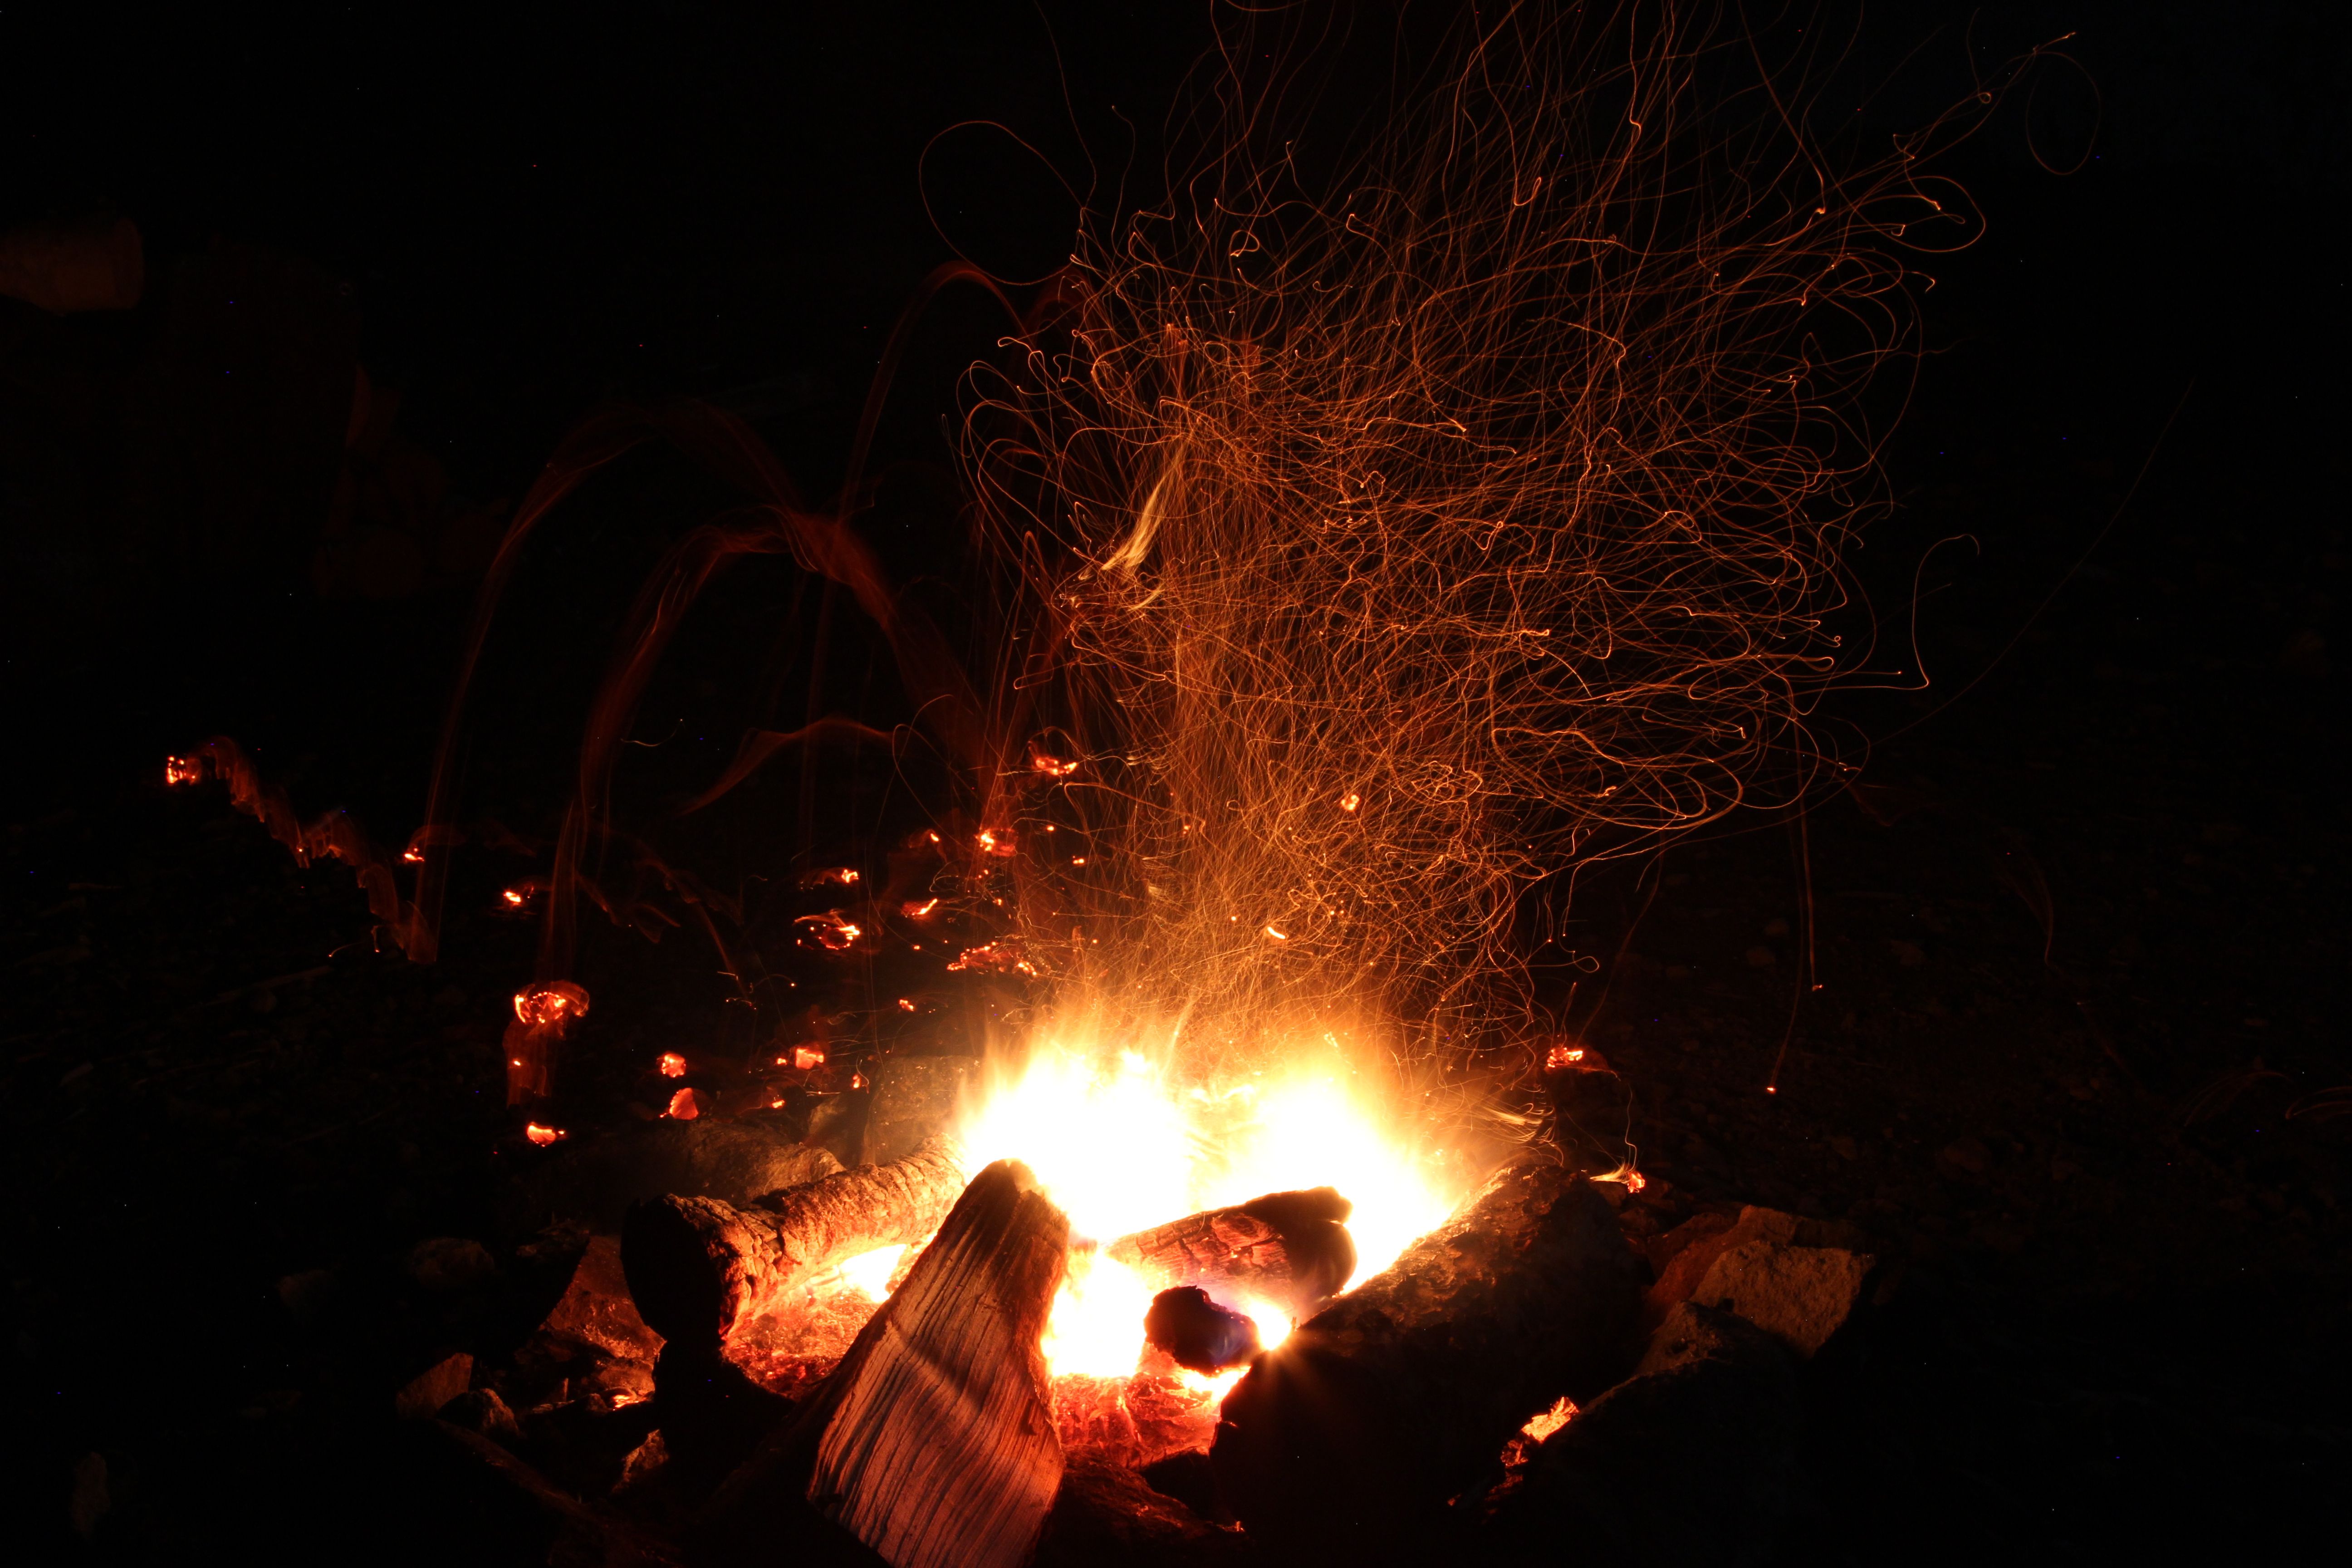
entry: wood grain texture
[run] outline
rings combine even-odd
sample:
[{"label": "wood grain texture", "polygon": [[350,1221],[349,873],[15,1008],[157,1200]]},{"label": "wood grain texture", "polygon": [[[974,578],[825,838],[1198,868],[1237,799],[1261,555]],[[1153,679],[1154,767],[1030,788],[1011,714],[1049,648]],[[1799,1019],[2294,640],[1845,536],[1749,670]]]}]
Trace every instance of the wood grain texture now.
[{"label": "wood grain texture", "polygon": [[1055,1426],[1042,1335],[1067,1258],[1069,1224],[1018,1162],[999,1162],[974,1178],[898,1291],[877,1312],[836,1369],[797,1415],[727,1482],[709,1510],[709,1537],[718,1558],[774,1561],[778,1552],[823,1554],[824,1520],[896,1568],[1020,1568],[1032,1555],[1061,1481],[1064,1461]]},{"label": "wood grain texture", "polygon": [[944,1141],[932,1141],[899,1162],[839,1173],[793,1190],[779,1199],[775,1209],[740,1207],[718,1199],[670,1194],[632,1207],[622,1231],[622,1262],[638,1314],[668,1341],[717,1345],[742,1321],[779,1307],[794,1289],[845,1259],[884,1247],[918,1243],[940,1226],[964,1187],[956,1150]]}]

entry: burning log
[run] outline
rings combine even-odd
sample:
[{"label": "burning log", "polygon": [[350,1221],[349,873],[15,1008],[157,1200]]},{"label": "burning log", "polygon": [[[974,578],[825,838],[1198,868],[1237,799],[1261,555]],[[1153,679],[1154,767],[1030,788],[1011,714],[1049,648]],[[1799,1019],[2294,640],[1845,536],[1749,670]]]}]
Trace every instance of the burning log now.
[{"label": "burning log", "polygon": [[1352,1204],[1331,1187],[1266,1194],[1237,1206],[1202,1212],[1115,1240],[1105,1248],[1106,1255],[1135,1269],[1158,1288],[1202,1286],[1229,1304],[1235,1289],[1259,1296],[1301,1318],[1312,1313],[1343,1287],[1357,1264],[1354,1244],[1343,1223],[1352,1212]]},{"label": "burning log", "polygon": [[902,1161],[840,1173],[782,1194],[774,1209],[742,1208],[717,1199],[670,1195],[640,1203],[630,1210],[622,1233],[622,1261],[632,1295],[645,1321],[670,1342],[716,1348],[743,1321],[773,1309],[796,1287],[846,1258],[888,1246],[913,1244],[930,1235],[949,1214],[964,1184],[958,1159],[946,1142],[934,1141]]},{"label": "burning log", "polygon": [[1623,1341],[1638,1309],[1644,1268],[1622,1235],[1612,1210],[1588,1181],[1558,1167],[1523,1164],[1500,1173],[1438,1229],[1260,1358],[1226,1399],[1212,1457],[1222,1494],[1247,1528],[1299,1559],[1362,1549],[1430,1515],[1479,1475],[1527,1416],[1562,1394],[1583,1401],[1611,1384],[1626,1357]]},{"label": "burning log", "polygon": [[811,1526],[810,1506],[898,1568],[1021,1568],[1034,1551],[1063,1476],[1064,1459],[1055,1430],[1042,1333],[1065,1268],[1069,1224],[1018,1162],[997,1162],[973,1180],[898,1291],[879,1309],[835,1371],[798,1415],[728,1481],[711,1506],[712,1545],[724,1553],[731,1545],[772,1562]]},{"label": "burning log", "polygon": [[1254,1320],[1217,1304],[1197,1287],[1178,1287],[1160,1293],[1143,1321],[1147,1343],[1166,1352],[1178,1365],[1210,1375],[1247,1363],[1262,1349]]}]

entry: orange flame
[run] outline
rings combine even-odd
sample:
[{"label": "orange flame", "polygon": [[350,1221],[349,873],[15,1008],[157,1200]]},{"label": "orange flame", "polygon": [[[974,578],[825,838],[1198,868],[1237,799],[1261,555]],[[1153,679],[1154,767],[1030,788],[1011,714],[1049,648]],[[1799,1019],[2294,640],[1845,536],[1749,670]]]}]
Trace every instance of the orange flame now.
[{"label": "orange flame", "polygon": [[663,1053],[657,1061],[658,1069],[663,1076],[672,1078],[683,1077],[687,1069],[687,1063],[682,1055],[675,1052]]},{"label": "orange flame", "polygon": [[531,1143],[544,1147],[551,1144],[566,1135],[562,1130],[542,1125],[536,1122],[531,1122],[526,1125],[525,1135]]},{"label": "orange flame", "polygon": [[672,1097],[664,1114],[669,1118],[683,1121],[696,1119],[701,1112],[699,1098],[692,1088],[679,1089]]}]

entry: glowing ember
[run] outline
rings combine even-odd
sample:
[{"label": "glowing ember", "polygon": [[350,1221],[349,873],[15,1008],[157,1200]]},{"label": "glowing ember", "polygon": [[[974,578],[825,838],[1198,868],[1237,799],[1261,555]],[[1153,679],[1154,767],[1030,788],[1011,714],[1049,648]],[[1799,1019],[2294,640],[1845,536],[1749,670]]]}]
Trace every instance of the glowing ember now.
[{"label": "glowing ember", "polygon": [[1563,1396],[1547,1410],[1533,1416],[1520,1429],[1524,1436],[1540,1444],[1580,1415],[1579,1406]]},{"label": "glowing ember", "polygon": [[980,832],[977,841],[983,853],[994,857],[1010,857],[1019,852],[1014,834],[1010,828],[1003,829],[984,829]]},{"label": "glowing ember", "polygon": [[404,863],[415,864],[422,864],[425,858],[421,847],[412,845],[402,851],[401,858]]},{"label": "glowing ember", "polygon": [[828,952],[843,952],[852,947],[864,933],[860,926],[848,919],[843,911],[836,910],[821,914],[798,917],[794,923],[802,929],[803,941],[810,942]]},{"label": "glowing ember", "polygon": [[520,908],[526,902],[527,895],[520,889],[511,888],[503,890],[501,897],[509,906]]},{"label": "glowing ember", "polygon": [[855,868],[846,867],[833,867],[812,871],[802,877],[800,884],[803,889],[812,889],[829,885],[846,887],[856,886],[860,880],[860,872]]},{"label": "glowing ember", "polygon": [[1045,776],[1057,779],[1066,777],[1077,771],[1078,763],[1074,761],[1065,761],[1041,752],[1033,754],[1032,766],[1034,771]]},{"label": "glowing ember", "polygon": [[164,767],[164,781],[167,787],[194,784],[202,782],[203,771],[199,760],[192,757],[167,756]]},{"label": "glowing ember", "polygon": [[826,1058],[823,1047],[803,1045],[795,1047],[792,1053],[792,1066],[799,1070],[807,1071],[823,1065]]},{"label": "glowing ember", "polygon": [[572,982],[555,982],[542,986],[528,987],[514,994],[513,1007],[518,1021],[527,1026],[551,1026],[558,1029],[572,1017],[586,1015],[589,1009],[589,995],[583,988]]},{"label": "glowing ember", "polygon": [[1360,796],[1356,793],[1351,791],[1342,797],[1339,803],[1339,807],[1343,813],[1354,814],[1360,803]]},{"label": "glowing ember", "polygon": [[916,1011],[916,1005],[911,998],[900,997],[898,1001],[898,1005],[900,1010],[909,1013]]},{"label": "glowing ember", "polygon": [[561,1130],[533,1122],[526,1124],[525,1137],[535,1145],[550,1146],[566,1134]]},{"label": "glowing ember", "polygon": [[1001,940],[965,950],[947,966],[950,971],[1004,973],[1013,972],[1034,977],[1038,972],[1029,961],[1021,943],[1008,940]]},{"label": "glowing ember", "polygon": [[697,1093],[691,1087],[677,1089],[672,1097],[665,1113],[667,1117],[683,1121],[696,1119],[702,1110]]},{"label": "glowing ember", "polygon": [[1586,1055],[1581,1047],[1571,1047],[1564,1045],[1552,1047],[1548,1054],[1545,1065],[1548,1070],[1560,1070],[1581,1062]]},{"label": "glowing ember", "polygon": [[660,1056],[657,1065],[660,1072],[664,1077],[674,1078],[683,1077],[687,1069],[687,1062],[681,1054],[669,1052]]},{"label": "glowing ember", "polygon": [[900,916],[912,920],[920,920],[928,917],[936,910],[940,900],[937,897],[919,903],[912,901],[903,902],[900,908]]}]

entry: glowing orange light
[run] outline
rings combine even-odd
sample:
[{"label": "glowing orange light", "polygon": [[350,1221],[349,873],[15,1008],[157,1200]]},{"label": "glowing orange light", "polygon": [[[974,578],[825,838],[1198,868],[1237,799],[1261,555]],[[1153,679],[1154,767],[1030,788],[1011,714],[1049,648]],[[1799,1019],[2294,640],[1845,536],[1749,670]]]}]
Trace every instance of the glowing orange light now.
[{"label": "glowing orange light", "polygon": [[528,987],[514,994],[513,1007],[518,1021],[530,1026],[556,1026],[558,1030],[572,1017],[583,1016],[589,1011],[590,997],[584,989],[572,982],[553,982],[542,986]]},{"label": "glowing orange light", "polygon": [[851,1082],[851,1088],[856,1090],[863,1090],[868,1087],[868,1079],[861,1073],[853,1075]]},{"label": "glowing orange light", "polygon": [[919,903],[910,901],[901,904],[900,911],[902,918],[919,920],[926,918],[935,910],[940,901],[937,897]]},{"label": "glowing orange light", "polygon": [[830,885],[846,887],[857,885],[861,879],[858,869],[846,867],[834,867],[810,871],[800,879],[803,889],[812,889]]},{"label": "glowing orange light", "polygon": [[947,966],[949,970],[999,973],[1014,973],[1034,977],[1038,971],[1026,960],[1024,952],[1019,943],[1012,941],[997,941],[965,950]]},{"label": "glowing orange light", "polygon": [[401,858],[404,863],[422,864],[425,858],[423,851],[419,847],[411,846],[404,849]]},{"label": "glowing orange light", "polygon": [[1266,935],[1276,941],[1288,941],[1288,934],[1269,924],[1264,928]]},{"label": "glowing orange light", "polygon": [[1074,866],[1085,866],[1087,862],[1087,857],[1075,857],[1070,863]]},{"label": "glowing orange light", "polygon": [[1360,803],[1360,796],[1355,792],[1351,791],[1339,800],[1339,807],[1343,812],[1351,814],[1357,810]]},{"label": "glowing orange light", "polygon": [[167,786],[187,785],[202,782],[202,767],[198,759],[190,757],[167,756],[164,766],[164,781]]},{"label": "glowing orange light", "polygon": [[912,1014],[916,1009],[916,1005],[912,999],[902,997],[898,1000],[898,1005],[903,1011]]},{"label": "glowing orange light", "polygon": [[700,1106],[698,1095],[693,1089],[679,1089],[672,1097],[665,1113],[667,1117],[683,1121],[696,1119],[700,1113]]},{"label": "glowing orange light", "polygon": [[520,908],[526,902],[526,896],[520,889],[511,888],[503,890],[501,896],[505,902],[513,907]]},{"label": "glowing orange light", "polygon": [[1032,753],[1032,770],[1049,777],[1057,778],[1066,777],[1076,771],[1078,763],[1073,761],[1067,762],[1042,753]]},{"label": "glowing orange light", "polygon": [[843,911],[836,910],[821,914],[798,917],[794,923],[803,928],[803,941],[812,941],[825,951],[837,952],[851,949],[864,933],[861,926],[849,920]]},{"label": "glowing orange light", "polygon": [[687,1063],[682,1055],[675,1052],[662,1054],[658,1060],[658,1069],[663,1076],[674,1078],[683,1077],[687,1069]]},{"label": "glowing orange light", "polygon": [[1584,1048],[1556,1045],[1550,1048],[1547,1056],[1545,1066],[1548,1070],[1560,1070],[1581,1062],[1586,1055]]},{"label": "glowing orange light", "polygon": [[531,1143],[544,1147],[551,1144],[566,1134],[561,1130],[532,1122],[525,1128],[525,1135]]},{"label": "glowing orange light", "polygon": [[1003,830],[983,829],[977,835],[977,841],[983,853],[995,857],[1009,857],[1017,853],[1015,835],[1008,828]]},{"label": "glowing orange light", "polygon": [[1527,1436],[1539,1444],[1566,1426],[1580,1414],[1579,1406],[1563,1396],[1548,1409],[1530,1418],[1519,1430]]},{"label": "glowing orange light", "polygon": [[824,1050],[821,1047],[810,1046],[800,1046],[794,1047],[792,1053],[792,1065],[796,1068],[803,1071],[810,1070],[824,1064],[826,1058]]}]

